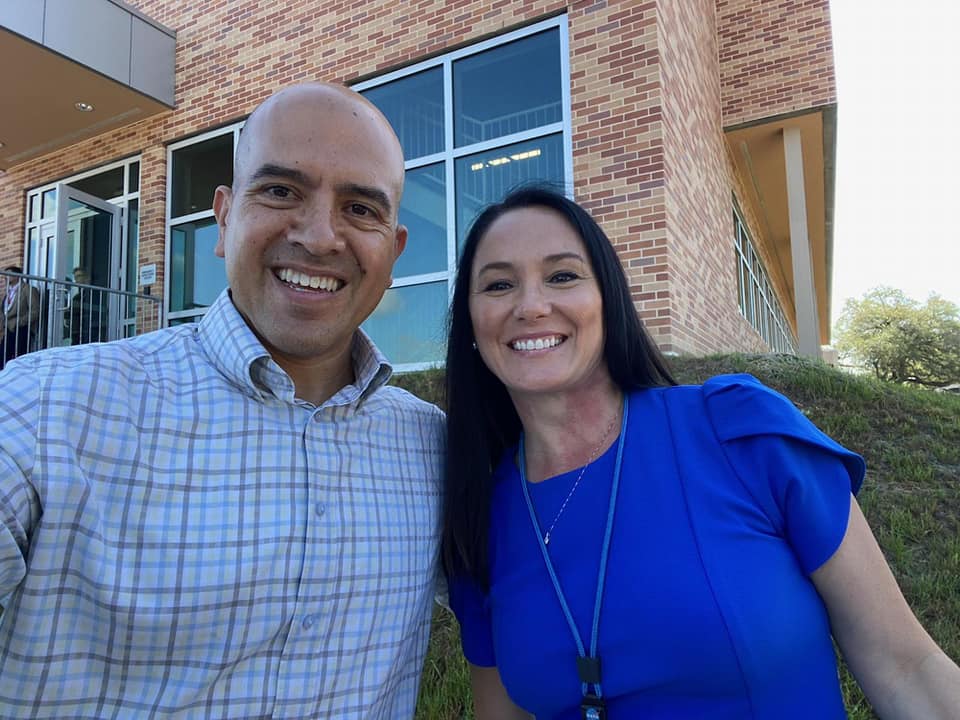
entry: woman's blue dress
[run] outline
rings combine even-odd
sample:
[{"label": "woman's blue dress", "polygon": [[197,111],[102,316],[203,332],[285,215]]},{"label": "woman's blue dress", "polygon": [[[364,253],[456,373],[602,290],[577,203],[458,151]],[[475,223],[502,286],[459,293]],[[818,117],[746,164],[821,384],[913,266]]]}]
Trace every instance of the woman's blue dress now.
[{"label": "woman's blue dress", "polygon": [[[609,720],[757,719],[798,720],[845,718],[827,613],[808,576],[834,554],[846,531],[851,495],[863,482],[864,462],[815,428],[788,400],[746,375],[716,377],[701,386],[649,389],[631,393],[622,469],[599,632],[599,648]],[[491,587],[488,596],[463,578],[450,579],[451,604],[460,622],[464,654],[475,666],[496,666],[513,701],[542,719],[580,719],[581,684],[576,671],[576,646],[554,593],[521,490],[515,451],[509,451],[497,469],[490,538]],[[583,640],[589,643],[600,554],[616,452],[616,442],[586,472],[553,531],[548,550]],[[542,530],[554,519],[579,470],[528,486]]]}]

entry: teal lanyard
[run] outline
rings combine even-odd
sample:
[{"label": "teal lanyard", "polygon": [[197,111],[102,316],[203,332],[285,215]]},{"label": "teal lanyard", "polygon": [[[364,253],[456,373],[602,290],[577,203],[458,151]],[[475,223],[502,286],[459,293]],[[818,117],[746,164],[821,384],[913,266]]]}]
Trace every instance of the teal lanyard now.
[{"label": "teal lanyard", "polygon": [[525,441],[521,433],[518,453],[519,457],[520,483],[531,521],[545,564],[561,607],[578,649],[577,667],[582,684],[582,693],[586,699],[593,684],[595,699],[603,699],[600,681],[600,659],[597,653],[598,631],[608,555],[611,537],[621,470],[622,456],[626,431],[629,405],[625,394],[623,404],[623,412],[609,503],[608,513],[601,552],[590,641],[590,651],[587,655],[579,632],[563,592],[542,536],[527,484],[525,468]]}]

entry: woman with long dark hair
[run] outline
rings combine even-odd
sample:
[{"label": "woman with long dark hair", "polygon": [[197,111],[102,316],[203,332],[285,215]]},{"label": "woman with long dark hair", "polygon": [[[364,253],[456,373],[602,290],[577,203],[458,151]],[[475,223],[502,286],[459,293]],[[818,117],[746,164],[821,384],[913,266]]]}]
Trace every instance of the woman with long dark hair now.
[{"label": "woman with long dark hair", "polygon": [[883,717],[955,718],[960,702],[960,672],[927,635],[905,602],[852,495],[864,478],[864,461],[820,432],[783,397],[745,375],[717,377],[701,386],[679,388],[637,317],[617,254],[600,227],[581,206],[549,188],[523,188],[481,213],[466,238],[452,304],[447,363],[448,437],[443,560],[472,678],[478,720],[509,718],[776,718],[845,718],[832,639],[836,639],[866,693]]}]

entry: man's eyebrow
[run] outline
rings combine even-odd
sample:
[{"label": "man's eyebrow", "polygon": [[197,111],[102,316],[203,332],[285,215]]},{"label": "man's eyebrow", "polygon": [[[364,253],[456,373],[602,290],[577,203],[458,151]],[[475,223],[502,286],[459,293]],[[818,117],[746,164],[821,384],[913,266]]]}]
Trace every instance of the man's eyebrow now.
[{"label": "man's eyebrow", "polygon": [[290,180],[299,184],[305,185],[309,185],[310,181],[307,175],[301,171],[296,169],[269,163],[260,166],[249,178],[250,182],[261,180],[267,178],[280,178]]},{"label": "man's eyebrow", "polygon": [[384,191],[377,188],[353,183],[344,183],[336,186],[336,190],[338,194],[359,196],[368,200],[378,205],[389,215],[393,215],[393,208],[389,196]]},{"label": "man's eyebrow", "polygon": [[[297,169],[265,162],[249,178],[250,182],[273,178],[286,179],[308,187],[313,184],[307,174]],[[393,214],[393,206],[387,193],[377,188],[353,183],[344,183],[336,186],[337,194],[358,196],[367,199],[383,208],[388,215]]]}]

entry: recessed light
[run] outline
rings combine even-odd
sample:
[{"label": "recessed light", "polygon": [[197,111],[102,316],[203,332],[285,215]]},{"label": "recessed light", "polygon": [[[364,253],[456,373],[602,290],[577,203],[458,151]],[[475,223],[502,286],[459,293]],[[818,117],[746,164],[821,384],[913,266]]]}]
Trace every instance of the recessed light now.
[{"label": "recessed light", "polygon": [[90,104],[81,101],[75,103],[74,107],[79,111],[84,112],[90,112],[94,110],[94,106]]}]

